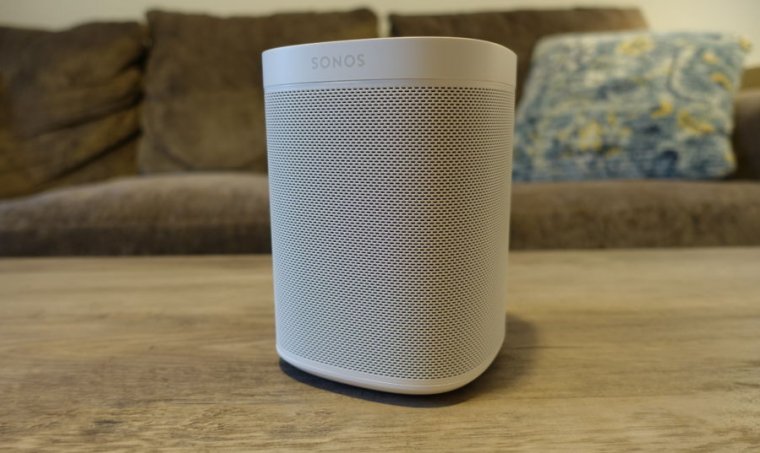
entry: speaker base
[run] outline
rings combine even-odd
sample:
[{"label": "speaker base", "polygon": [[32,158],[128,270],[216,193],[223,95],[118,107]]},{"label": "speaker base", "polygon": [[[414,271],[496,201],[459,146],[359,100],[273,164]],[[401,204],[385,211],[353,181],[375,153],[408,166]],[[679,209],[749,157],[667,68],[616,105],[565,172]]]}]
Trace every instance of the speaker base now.
[{"label": "speaker base", "polygon": [[475,368],[463,374],[449,378],[424,380],[395,378],[370,374],[341,368],[321,363],[289,353],[277,345],[278,356],[293,366],[303,371],[326,379],[358,387],[399,394],[423,395],[443,393],[457,389],[471,382],[481,375],[493,362],[501,348],[503,338],[499,345],[488,358]]}]

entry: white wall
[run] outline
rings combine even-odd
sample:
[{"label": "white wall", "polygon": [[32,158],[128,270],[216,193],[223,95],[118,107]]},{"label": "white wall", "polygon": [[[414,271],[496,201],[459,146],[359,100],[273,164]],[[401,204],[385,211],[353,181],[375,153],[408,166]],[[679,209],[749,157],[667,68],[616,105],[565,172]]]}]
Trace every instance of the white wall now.
[{"label": "white wall", "polygon": [[0,24],[11,25],[61,28],[85,21],[100,20],[124,20],[139,19],[148,8],[160,8],[172,10],[203,12],[222,15],[245,14],[249,15],[266,14],[278,11],[346,9],[368,5],[381,17],[389,12],[416,13],[448,12],[484,10],[501,10],[521,8],[561,7],[608,5],[621,6],[637,6],[643,10],[651,27],[656,30],[696,30],[741,33],[756,45],[746,61],[748,66],[760,66],[760,1],[756,0],[536,0],[329,0],[318,2],[303,0],[109,0],[0,0]]}]

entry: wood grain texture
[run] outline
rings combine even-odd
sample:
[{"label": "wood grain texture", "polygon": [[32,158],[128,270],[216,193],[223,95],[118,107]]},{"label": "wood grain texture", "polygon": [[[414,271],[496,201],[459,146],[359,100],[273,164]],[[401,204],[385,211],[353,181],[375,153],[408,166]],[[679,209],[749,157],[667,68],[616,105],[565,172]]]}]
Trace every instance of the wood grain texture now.
[{"label": "wood grain texture", "polygon": [[95,450],[256,450],[331,449],[359,451],[467,450],[508,451],[760,451],[760,249],[663,250],[512,253],[510,259],[507,343],[492,367],[474,383],[457,391],[433,397],[398,396],[356,389],[309,376],[279,362],[275,351],[270,257],[264,256],[0,260],[0,448],[36,451]]}]

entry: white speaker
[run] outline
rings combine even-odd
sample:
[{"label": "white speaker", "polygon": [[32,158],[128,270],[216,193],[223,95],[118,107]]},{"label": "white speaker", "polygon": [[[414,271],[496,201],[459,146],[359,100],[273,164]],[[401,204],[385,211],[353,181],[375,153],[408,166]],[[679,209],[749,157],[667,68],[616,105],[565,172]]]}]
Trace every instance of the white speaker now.
[{"label": "white speaker", "polygon": [[490,365],[503,343],[505,331],[505,301],[516,55],[495,43],[461,38],[419,37],[341,41],[282,47],[263,52],[263,60],[270,191],[277,352],[281,358],[300,369],[325,378],[362,387],[398,393],[427,394],[449,391],[472,381]]}]

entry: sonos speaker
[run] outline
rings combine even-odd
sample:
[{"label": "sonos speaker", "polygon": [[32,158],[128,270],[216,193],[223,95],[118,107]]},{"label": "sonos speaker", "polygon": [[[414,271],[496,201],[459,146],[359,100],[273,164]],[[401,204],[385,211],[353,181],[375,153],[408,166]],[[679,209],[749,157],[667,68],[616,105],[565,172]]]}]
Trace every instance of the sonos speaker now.
[{"label": "sonos speaker", "polygon": [[418,37],[341,41],[281,47],[263,52],[263,67],[270,190],[277,354],[298,369],[335,381],[395,393],[422,394],[440,393],[461,387],[483,373],[496,356],[505,338],[505,307],[516,58],[514,52],[491,42],[460,38]]}]

